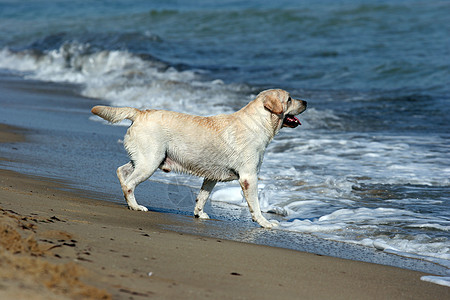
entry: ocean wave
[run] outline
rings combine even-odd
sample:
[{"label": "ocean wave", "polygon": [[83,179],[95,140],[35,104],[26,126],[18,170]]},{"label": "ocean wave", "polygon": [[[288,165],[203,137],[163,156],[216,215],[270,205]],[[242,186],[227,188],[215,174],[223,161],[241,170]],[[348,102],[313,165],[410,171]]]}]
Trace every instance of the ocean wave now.
[{"label": "ocean wave", "polygon": [[[403,209],[383,208],[378,208],[374,209],[361,207],[354,209],[340,209],[314,219],[296,218],[289,221],[284,221],[280,222],[280,229],[314,234],[322,238],[367,246],[404,256],[419,255],[429,259],[435,258],[434,262],[438,263],[445,266],[450,266],[450,242],[448,238],[444,236],[440,237],[432,237],[426,234],[409,234],[399,228],[412,226],[413,227],[421,226],[430,227],[436,230],[448,231],[448,226],[437,224],[433,218],[428,219],[423,215]],[[311,205],[318,205],[314,203]]]},{"label": "ocean wave", "polygon": [[249,101],[243,94],[251,90],[243,85],[226,85],[220,80],[208,80],[202,77],[201,73],[194,70],[187,70],[181,71],[149,56],[142,57],[126,51],[113,50],[93,51],[88,44],[67,43],[56,49],[43,52],[30,50],[15,52],[5,48],[0,51],[0,68],[22,72],[26,78],[46,81],[71,83],[78,84],[82,87],[81,94],[87,97],[98,99],[116,106],[131,106],[139,108],[145,108],[166,109],[202,115],[206,115],[212,112],[219,113],[231,112],[237,104],[242,105],[242,98]]}]

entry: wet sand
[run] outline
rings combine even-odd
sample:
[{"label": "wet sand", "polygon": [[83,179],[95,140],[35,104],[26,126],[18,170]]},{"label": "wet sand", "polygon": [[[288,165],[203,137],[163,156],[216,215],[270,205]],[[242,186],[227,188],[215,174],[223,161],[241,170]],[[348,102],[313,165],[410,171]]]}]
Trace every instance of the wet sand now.
[{"label": "wet sand", "polygon": [[[280,248],[228,240],[220,237],[206,237],[204,233],[215,227],[221,230],[241,230],[220,221],[200,221],[185,213],[155,212],[136,212],[127,210],[117,193],[108,188],[98,189],[105,182],[117,183],[112,173],[110,177],[102,178],[106,164],[93,165],[92,160],[85,162],[79,159],[75,147],[68,143],[68,137],[59,133],[70,131],[67,135],[80,145],[85,155],[97,155],[98,160],[116,160],[117,144],[107,148],[123,128],[113,129],[114,135],[110,137],[110,131],[100,133],[101,124],[88,124],[85,110],[90,104],[88,98],[76,103],[66,94],[67,90],[51,84],[42,84],[41,88],[29,88],[25,94],[12,93],[9,89],[15,82],[3,82],[2,113],[0,136],[1,147],[0,175],[0,298],[66,299],[144,299],[152,297],[158,299],[203,298],[226,299],[380,299],[447,299],[450,295],[450,288],[419,280],[426,273]],[[102,157],[98,157],[98,148],[92,150],[81,141],[88,135],[102,145]],[[268,238],[285,235],[255,228],[256,235]],[[57,166],[51,155],[67,156],[67,166]],[[154,198],[161,197],[161,185],[150,183],[154,190]],[[98,185],[84,187],[86,178],[95,179]],[[46,122],[51,116],[55,129],[48,129]],[[63,108],[57,97],[70,104],[69,108]],[[91,165],[79,169],[74,169],[75,164]],[[54,149],[49,158],[44,155]],[[41,105],[36,101],[45,101],[46,105]],[[242,233],[231,233],[234,238]],[[189,192],[182,189],[178,193]]]}]

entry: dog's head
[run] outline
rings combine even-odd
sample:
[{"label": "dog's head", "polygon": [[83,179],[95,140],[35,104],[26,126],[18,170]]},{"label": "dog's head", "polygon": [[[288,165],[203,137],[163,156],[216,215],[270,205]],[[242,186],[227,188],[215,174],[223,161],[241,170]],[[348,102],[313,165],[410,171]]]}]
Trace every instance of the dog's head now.
[{"label": "dog's head", "polygon": [[261,98],[265,109],[270,112],[274,116],[276,116],[275,120],[279,126],[281,121],[281,127],[287,127],[294,128],[301,124],[298,118],[294,117],[304,111],[305,111],[307,106],[307,102],[303,100],[299,100],[291,98],[288,92],[280,89],[273,89],[261,92],[258,96],[258,98]]}]

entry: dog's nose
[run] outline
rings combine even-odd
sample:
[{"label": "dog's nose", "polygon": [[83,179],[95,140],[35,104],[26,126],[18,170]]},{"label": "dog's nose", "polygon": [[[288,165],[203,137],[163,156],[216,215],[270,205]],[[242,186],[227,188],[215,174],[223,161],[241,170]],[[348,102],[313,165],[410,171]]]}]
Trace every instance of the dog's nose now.
[{"label": "dog's nose", "polygon": [[303,100],[302,101],[303,107],[304,105],[306,109],[307,106],[307,101]]}]

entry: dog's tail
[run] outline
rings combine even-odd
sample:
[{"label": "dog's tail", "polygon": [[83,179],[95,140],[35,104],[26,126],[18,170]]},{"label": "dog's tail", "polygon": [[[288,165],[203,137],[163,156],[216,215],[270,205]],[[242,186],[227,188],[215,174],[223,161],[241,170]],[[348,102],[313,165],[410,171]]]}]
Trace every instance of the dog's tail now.
[{"label": "dog's tail", "polygon": [[135,120],[140,111],[139,109],[128,107],[118,107],[100,106],[96,106],[92,108],[91,112],[96,115],[112,123],[116,123],[126,119],[133,121]]}]

